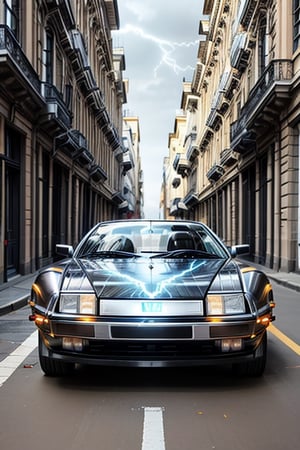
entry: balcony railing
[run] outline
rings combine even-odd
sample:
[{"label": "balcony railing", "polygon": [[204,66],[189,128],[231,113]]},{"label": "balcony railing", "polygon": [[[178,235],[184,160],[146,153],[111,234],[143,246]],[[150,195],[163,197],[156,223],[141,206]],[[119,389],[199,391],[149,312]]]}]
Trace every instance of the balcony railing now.
[{"label": "balcony railing", "polygon": [[247,67],[248,62],[250,54],[250,50],[247,48],[248,42],[248,33],[244,32],[237,33],[233,41],[230,54],[230,60],[232,67],[242,71]]},{"label": "balcony railing", "polygon": [[182,177],[184,177],[188,175],[190,171],[191,164],[190,161],[188,161],[184,154],[180,153],[177,153],[174,159],[173,165],[174,169],[175,170],[176,170],[178,174],[182,175]]},{"label": "balcony railing", "polygon": [[253,15],[257,2],[256,0],[241,0],[240,5],[237,16],[237,21],[242,24],[242,25],[247,26],[251,19]]},{"label": "balcony railing", "polygon": [[[23,96],[24,94],[24,83],[29,92],[29,96],[34,93],[40,96],[41,90],[41,84],[38,75],[33,68],[15,37],[9,27],[5,25],[0,25],[0,52],[1,60],[0,65],[1,73],[1,82],[3,87],[12,80],[13,80],[16,96],[20,87]],[[7,60],[3,59],[7,55]],[[4,74],[8,75],[2,78]]]},{"label": "balcony railing", "polygon": [[194,145],[190,145],[187,151],[187,159],[190,161],[194,161],[199,154],[200,153],[199,148],[197,145],[193,144]]},{"label": "balcony railing", "polygon": [[224,174],[225,172],[223,167],[219,164],[214,164],[211,168],[207,173],[207,177],[209,180],[214,182],[221,178]]},{"label": "balcony railing", "polygon": [[88,144],[87,140],[83,134],[79,130],[71,129],[56,137],[55,142],[55,151],[60,150],[64,152],[80,165],[80,166],[85,167],[92,164],[94,159],[92,154],[88,149]]},{"label": "balcony railing", "polygon": [[223,166],[232,166],[237,160],[238,159],[236,154],[231,148],[227,148],[223,150],[220,155],[220,165]]},{"label": "balcony railing", "polygon": [[106,127],[104,127],[104,134],[107,141],[113,151],[119,148],[121,145],[120,139],[117,131],[115,127],[111,124],[110,124]]},{"label": "balcony railing", "polygon": [[[293,64],[291,60],[283,60],[273,60],[267,67],[249,94],[248,99],[241,111],[240,117],[231,127],[231,140],[233,140],[246,130],[258,116],[263,114],[265,107],[272,108],[272,114],[269,114],[270,121],[274,120],[274,115],[279,116],[281,112],[281,108],[276,105],[278,101],[279,106],[290,97],[290,83],[293,77]],[[266,121],[269,118],[263,117]]]},{"label": "balcony railing", "polygon": [[60,15],[67,29],[73,28],[75,25],[75,21],[73,12],[70,0],[46,0],[47,7],[49,12],[51,13],[52,12],[58,15]]},{"label": "balcony railing", "polygon": [[200,141],[200,145],[199,146],[200,150],[204,152],[205,150],[212,138],[214,133],[213,132],[213,131],[206,127],[204,130],[202,137]]},{"label": "balcony railing", "polygon": [[193,207],[194,206],[199,203],[198,193],[193,189],[186,195],[186,196],[183,200],[184,204],[189,208]]},{"label": "balcony railing", "polygon": [[84,39],[80,31],[73,29],[70,32],[71,41],[73,45],[73,48],[75,52],[75,57],[73,60],[73,66],[75,73],[82,70],[86,69],[89,65],[89,61]]},{"label": "balcony railing", "polygon": [[62,94],[58,91],[56,87],[47,83],[43,84],[44,95],[47,105],[47,113],[53,116],[53,119],[57,120],[62,126],[62,127],[67,129],[71,127],[71,123],[72,115],[68,109],[63,99]]},{"label": "balcony railing", "polygon": [[123,168],[123,174],[124,174],[128,171],[132,169],[134,166],[131,155],[129,150],[123,152],[123,156],[121,164]]},{"label": "balcony railing", "polygon": [[121,205],[125,200],[125,199],[121,192],[120,191],[116,191],[112,196],[112,201],[117,205]]},{"label": "balcony railing", "polygon": [[91,166],[90,171],[90,175],[91,179],[97,183],[106,181],[108,177],[106,172],[104,170],[100,165],[95,164]]},{"label": "balcony railing", "polygon": [[174,216],[178,216],[183,214],[183,213],[189,209],[187,207],[181,198],[177,197],[171,201],[170,208],[170,215]]}]

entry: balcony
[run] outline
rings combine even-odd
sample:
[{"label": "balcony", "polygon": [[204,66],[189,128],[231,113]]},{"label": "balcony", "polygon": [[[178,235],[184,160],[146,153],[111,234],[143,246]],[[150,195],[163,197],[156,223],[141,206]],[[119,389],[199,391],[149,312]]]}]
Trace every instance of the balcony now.
[{"label": "balcony", "polygon": [[107,12],[108,21],[110,29],[111,30],[118,30],[120,25],[119,22],[119,17],[117,3],[115,0],[104,0],[105,7]]},{"label": "balcony", "polygon": [[41,109],[45,107],[45,101],[41,94],[41,84],[38,76],[23,51],[20,45],[7,25],[0,25],[0,87],[9,94],[17,106],[19,105],[22,110],[26,109],[31,114],[36,114]]},{"label": "balcony", "polygon": [[54,13],[59,15],[62,19],[67,29],[69,29],[75,27],[75,21],[71,4],[70,0],[46,0],[46,2],[49,13]]},{"label": "balcony", "polygon": [[200,150],[199,152],[199,147],[196,145],[190,145],[187,151],[187,159],[192,162],[199,156]]},{"label": "balcony", "polygon": [[207,177],[211,182],[215,182],[221,178],[224,175],[225,171],[223,167],[219,164],[214,164],[211,168],[207,173]]},{"label": "balcony", "polygon": [[191,208],[197,204],[199,203],[199,201],[198,194],[193,190],[191,190],[186,196],[183,200],[184,204],[188,207],[186,208]]},{"label": "balcony", "polygon": [[125,200],[125,199],[120,191],[116,191],[112,196],[112,201],[117,205],[121,205]]},{"label": "balcony", "polygon": [[176,198],[174,199],[173,199],[170,205],[170,215],[174,216],[178,216],[182,215],[182,213],[188,210],[187,206],[185,204],[182,200],[181,198]]},{"label": "balcony", "polygon": [[41,115],[40,121],[45,129],[51,129],[55,128],[63,130],[71,128],[72,117],[72,113],[68,110],[67,106],[63,100],[62,94],[57,90],[55,86],[45,83],[44,82],[43,87],[44,95],[46,103],[46,111],[45,115]]},{"label": "balcony", "polygon": [[97,118],[103,115],[103,111],[105,110],[105,105],[103,97],[101,92],[99,88],[97,86],[96,88],[90,91],[86,98],[88,104],[92,109],[96,117]]},{"label": "balcony", "polygon": [[108,124],[107,126],[103,128],[104,134],[107,142],[113,151],[117,149],[121,146],[121,144],[118,133],[116,129],[112,124]]},{"label": "balcony", "polygon": [[227,148],[223,150],[220,155],[220,165],[229,167],[236,163],[238,159],[238,157],[236,153],[231,149],[229,148]]},{"label": "balcony", "polygon": [[253,18],[254,13],[257,6],[261,9],[265,8],[266,6],[267,0],[260,0],[258,3],[257,0],[241,0],[237,18],[239,23],[241,23],[244,27],[248,27],[252,18]]},{"label": "balcony", "polygon": [[131,155],[131,153],[128,149],[127,151],[123,152],[123,156],[122,160],[121,165],[123,168],[123,174],[124,174],[128,171],[132,169],[134,166]]},{"label": "balcony", "polygon": [[219,130],[222,124],[222,118],[217,109],[215,108],[211,109],[211,110],[206,122],[206,126],[207,126],[213,130],[215,132]]},{"label": "balcony", "polygon": [[93,181],[97,183],[106,181],[108,177],[107,174],[101,166],[96,164],[93,164],[90,169],[90,177]]},{"label": "balcony", "polygon": [[248,44],[248,33],[242,32],[235,35],[232,45],[230,55],[230,62],[232,67],[242,72],[244,71],[248,64],[249,59],[250,55],[250,50],[247,48]]},{"label": "balcony", "polygon": [[239,85],[241,76],[241,74],[238,70],[234,69],[233,69],[226,73],[226,78],[224,78],[223,93],[224,99],[225,99],[229,102],[231,101],[234,95],[234,91],[236,90]]},{"label": "balcony", "polygon": [[273,60],[267,67],[262,75],[249,93],[248,100],[241,110],[239,119],[231,125],[231,148],[238,152],[244,152],[244,143],[240,149],[240,140],[248,139],[252,140],[256,134],[264,133],[266,128],[275,126],[285,105],[289,101],[291,94],[291,84],[293,76],[293,64],[291,60]]},{"label": "balcony", "polygon": [[75,28],[76,24],[74,17],[73,11],[70,0],[46,0],[47,7],[49,15],[53,19],[52,22],[55,27],[59,37],[62,45],[65,49],[69,48],[70,50],[72,47],[72,42],[69,35],[68,30]]},{"label": "balcony", "polygon": [[240,121],[235,121],[237,122],[232,123],[230,127],[231,141],[231,147],[233,151],[240,154],[244,154],[256,150],[256,135],[254,131],[244,128],[241,132],[237,133],[236,129],[240,128]]},{"label": "balcony", "polygon": [[59,150],[62,151],[69,156],[75,161],[82,167],[85,167],[93,162],[93,155],[89,152],[88,148],[88,144],[86,139],[79,130],[71,129],[59,135],[55,138],[55,153]]},{"label": "balcony", "polygon": [[183,177],[187,176],[188,175],[190,171],[191,165],[190,161],[187,160],[189,159],[186,159],[185,155],[180,153],[177,153],[174,159],[173,166],[175,171]]},{"label": "balcony", "polygon": [[205,150],[212,138],[214,133],[213,132],[213,131],[208,128],[205,128],[202,138],[201,138],[199,147],[202,152],[206,151]]},{"label": "balcony", "polygon": [[73,54],[71,58],[72,63],[75,74],[81,73],[81,71],[89,67],[89,61],[85,43],[81,32],[75,29],[69,31],[73,49]]},{"label": "balcony", "polygon": [[77,75],[77,81],[80,87],[80,88],[83,93],[85,97],[92,92],[97,90],[98,88],[92,71],[90,66],[88,66],[78,74]]},{"label": "balcony", "polygon": [[109,125],[110,123],[110,119],[107,111],[105,107],[103,109],[99,109],[99,110],[96,115],[96,119],[98,124],[102,130],[106,129]]}]

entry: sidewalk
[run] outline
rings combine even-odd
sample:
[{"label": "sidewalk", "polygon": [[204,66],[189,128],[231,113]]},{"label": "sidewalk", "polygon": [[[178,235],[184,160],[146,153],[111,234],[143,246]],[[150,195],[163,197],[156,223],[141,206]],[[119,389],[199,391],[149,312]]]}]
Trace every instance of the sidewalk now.
[{"label": "sidewalk", "polygon": [[[26,276],[18,276],[5,285],[0,285],[0,316],[23,307],[27,305],[30,295],[31,286],[35,278],[36,274],[31,274]],[[249,265],[252,265],[261,270],[264,271],[269,278],[271,282],[276,282],[286,287],[300,292],[300,274],[294,273],[276,272],[266,267],[255,264],[249,263]]]},{"label": "sidewalk", "polygon": [[27,305],[30,295],[31,287],[34,280],[37,274],[31,274],[24,276],[16,276],[14,279],[3,285],[0,285],[0,316],[23,307]]}]

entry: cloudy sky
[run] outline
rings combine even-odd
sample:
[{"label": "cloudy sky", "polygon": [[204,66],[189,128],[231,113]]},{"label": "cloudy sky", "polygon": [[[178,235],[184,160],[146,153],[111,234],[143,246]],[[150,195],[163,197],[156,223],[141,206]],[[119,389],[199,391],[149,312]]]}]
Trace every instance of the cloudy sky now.
[{"label": "cloudy sky", "polygon": [[146,218],[159,218],[159,201],[162,178],[163,158],[168,155],[168,134],[174,130],[174,123],[176,112],[180,107],[183,77],[187,81],[191,81],[196,63],[199,36],[198,32],[200,19],[202,15],[203,0],[118,0],[120,20],[120,29],[113,34],[113,47],[123,47],[125,52],[126,70],[123,77],[129,79],[129,90],[126,104],[124,108],[128,114],[139,117],[141,137],[140,148],[142,164],[144,175],[144,210]]}]

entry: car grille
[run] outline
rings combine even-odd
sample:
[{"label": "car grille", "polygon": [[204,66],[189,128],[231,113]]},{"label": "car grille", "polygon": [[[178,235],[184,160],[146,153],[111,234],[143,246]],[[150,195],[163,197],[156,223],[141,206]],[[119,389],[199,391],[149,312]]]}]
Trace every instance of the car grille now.
[{"label": "car grille", "polygon": [[89,346],[86,350],[90,356],[97,356],[102,358],[115,359],[113,358],[128,360],[140,359],[145,360],[154,358],[157,360],[166,358],[169,359],[178,359],[187,360],[192,358],[197,359],[201,356],[216,354],[217,351],[213,341],[189,342],[170,342],[158,343],[154,341],[145,343],[143,342],[137,342],[133,343],[120,341],[116,342],[108,341],[99,341],[91,340]]},{"label": "car grille", "polygon": [[193,336],[193,331],[191,326],[179,326],[157,327],[150,327],[152,326],[144,327],[120,326],[111,326],[111,334],[112,338],[142,339],[191,339]]}]

